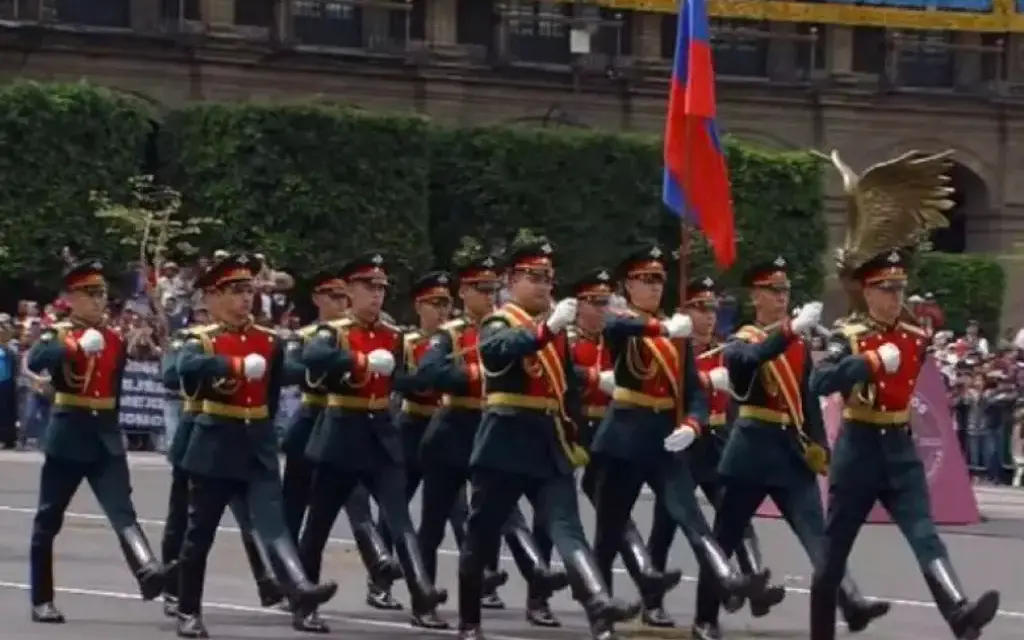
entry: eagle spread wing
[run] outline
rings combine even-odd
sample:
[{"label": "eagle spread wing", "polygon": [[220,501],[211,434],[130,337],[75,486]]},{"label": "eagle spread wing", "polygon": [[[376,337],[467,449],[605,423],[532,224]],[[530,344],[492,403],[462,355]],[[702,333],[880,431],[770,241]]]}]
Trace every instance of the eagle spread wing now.
[{"label": "eagle spread wing", "polygon": [[934,230],[949,226],[949,221],[945,215],[955,204],[949,197],[953,192],[948,174],[951,151],[935,154],[912,151],[899,157],[873,166],[861,175],[850,195],[852,229],[848,229],[848,237],[841,266],[845,269],[855,269],[868,260],[887,250],[915,245],[926,238]]}]

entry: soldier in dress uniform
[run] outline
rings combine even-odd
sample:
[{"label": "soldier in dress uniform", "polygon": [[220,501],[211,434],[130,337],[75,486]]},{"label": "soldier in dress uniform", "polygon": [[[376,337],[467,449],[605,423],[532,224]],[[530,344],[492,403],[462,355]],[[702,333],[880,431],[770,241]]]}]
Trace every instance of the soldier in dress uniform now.
[{"label": "soldier in dress uniform", "polygon": [[[714,334],[717,320],[718,294],[715,281],[709,276],[693,278],[687,285],[681,307],[693,323],[692,343],[696,354],[696,364],[704,388],[708,396],[709,410],[707,423],[688,452],[692,474],[697,485],[711,504],[716,504],[720,493],[717,469],[728,434],[729,415],[733,407],[727,386],[720,382],[727,373],[724,368],[723,349],[716,345]],[[648,539],[648,546],[656,569],[664,571],[675,534],[676,528],[662,501],[656,501],[651,533]],[[743,544],[736,551],[737,562],[744,575],[759,575],[763,568],[759,544],[752,526],[744,534]],[[763,617],[786,596],[782,585],[770,585],[763,591],[748,598],[753,617]],[[649,627],[674,627],[675,623],[663,608],[663,598],[645,600],[643,620]],[[714,377],[725,390],[716,389]]]},{"label": "soldier in dress uniform", "polygon": [[[437,550],[443,541],[445,524],[454,505],[461,507],[470,473],[469,465],[483,405],[483,380],[476,346],[480,322],[494,312],[495,299],[500,283],[495,259],[479,250],[475,254],[461,253],[458,273],[459,295],[464,307],[464,316],[445,324],[430,339],[430,345],[422,360],[421,369],[424,381],[443,393],[441,411],[431,423],[423,440],[421,454],[425,472],[419,537],[432,575],[436,572]],[[544,551],[534,538],[521,512],[515,507],[503,533],[517,566],[530,587],[542,604],[554,592],[568,585],[564,573],[550,570]],[[507,580],[508,574],[489,566],[485,569],[484,594],[490,593]],[[528,602],[527,619],[536,624],[551,627],[550,612],[531,607]],[[462,545],[461,531],[455,535]],[[485,597],[481,603],[484,607],[488,602]]]},{"label": "soldier in dress uniform", "polygon": [[381,310],[388,285],[387,263],[383,254],[371,252],[358,257],[341,266],[339,276],[344,282],[352,306],[345,318],[321,325],[304,347],[302,361],[312,378],[322,379],[328,393],[326,410],[306,449],[315,466],[311,490],[311,504],[300,542],[302,562],[310,576],[319,576],[325,547],[338,513],[361,483],[375,499],[394,538],[394,546],[410,592],[413,616],[423,615],[447,600],[447,591],[435,589],[424,564],[409,515],[406,494],[405,464],[401,436],[388,408],[395,382],[394,373],[404,371],[402,330],[381,320]]},{"label": "soldier in dress uniform", "polygon": [[[770,496],[806,551],[813,566],[818,567],[822,558],[824,518],[817,476],[828,473],[828,445],[818,397],[807,388],[812,366],[810,344],[800,336],[818,325],[823,310],[819,302],[805,304],[795,318],[788,318],[790,284],[787,260],[780,256],[771,261],[755,264],[744,273],[743,284],[750,289],[756,323],[742,327],[724,348],[723,358],[730,386],[718,374],[716,388],[729,387],[740,406],[718,468],[721,488],[715,522],[715,534],[723,550],[730,555],[740,547],[745,532],[764,499]],[[717,640],[721,635],[718,623],[719,595],[703,566],[698,585],[697,603],[693,635],[700,640]],[[863,631],[872,620],[888,612],[889,603],[865,600],[848,577],[840,604],[851,632]]]},{"label": "soldier in dress uniform", "polygon": [[[348,298],[344,291],[345,283],[336,270],[327,269],[317,273],[312,280],[312,300],[318,311],[318,320],[298,330],[286,346],[286,368],[288,381],[298,384],[302,390],[301,407],[286,430],[282,443],[285,462],[283,481],[284,511],[287,524],[294,540],[298,541],[301,527],[309,505],[311,481],[314,465],[306,456],[306,449],[312,433],[318,426],[327,401],[327,392],[323,380],[312,377],[302,363],[302,350],[320,325],[341,319],[348,310]],[[374,522],[365,490],[354,492],[345,508],[359,555],[368,572],[368,586],[367,603],[377,608],[394,609],[389,586],[400,577],[400,571],[388,550],[388,546]]]},{"label": "soldier in dress uniform", "polygon": [[[423,475],[419,458],[420,445],[427,427],[439,406],[440,394],[425,382],[419,367],[431,337],[450,316],[452,306],[451,275],[443,271],[433,271],[422,276],[413,283],[410,292],[419,321],[419,328],[403,335],[403,359],[404,371],[394,374],[393,389],[401,394],[403,399],[398,413],[397,422],[402,440],[406,482],[405,493],[408,503],[419,488]],[[431,611],[420,614],[414,613],[411,620],[413,625],[425,628],[446,628],[445,624]],[[452,509],[451,516],[457,539],[461,537],[466,515],[465,503],[463,502]],[[392,537],[383,518],[379,526],[388,548],[392,547]],[[390,601],[382,604],[402,606],[387,592],[376,594],[379,602],[386,598]],[[436,571],[431,570],[429,554],[421,546],[432,582],[436,580]]]},{"label": "soldier in dress uniform", "polygon": [[582,603],[593,625],[602,626],[635,617],[640,608],[612,598],[592,556],[579,519],[574,470],[586,463],[587,456],[579,441],[578,425],[583,424],[579,388],[564,332],[576,317],[577,301],[569,298],[558,303],[541,323],[533,318],[548,308],[553,277],[552,246],[546,240],[523,232],[511,244],[505,268],[511,300],[483,321],[478,343],[479,368],[484,377],[485,409],[470,458],[471,482],[470,513],[459,565],[460,639],[474,640],[482,639],[480,599],[485,566],[499,547],[502,530],[522,495],[526,495],[544,522],[566,566],[574,597]]},{"label": "soldier in dress uniform", "polygon": [[[612,293],[612,275],[608,269],[598,268],[586,274],[571,286],[571,293],[579,302],[577,321],[568,334],[578,379],[586,381],[583,397],[584,412],[587,422],[583,432],[583,442],[589,448],[598,427],[605,417],[615,387],[614,360],[603,334]],[[627,571],[645,600],[657,599],[678,584],[682,575],[680,570],[656,570],[645,543],[635,523],[631,520],[627,523],[620,553]],[[596,478],[596,465],[589,465],[585,471],[581,483],[584,493],[593,503]]]},{"label": "soldier in dress uniform", "polygon": [[31,618],[36,623],[64,623],[64,615],[54,606],[53,543],[62,526],[65,511],[82,481],[87,481],[115,531],[128,564],[138,582],[144,600],[156,599],[163,587],[164,569],[151,550],[147,537],[139,525],[131,497],[130,477],[118,417],[118,404],[126,354],[124,339],[105,323],[107,287],[101,262],[92,260],[72,264],[63,275],[63,287],[71,316],[45,330],[28,354],[27,365],[30,372],[49,375],[55,390],[51,417],[40,443],[45,458],[41,472],[37,511],[33,523],[30,548]]},{"label": "soldier in dress uniform", "polygon": [[[162,374],[166,388],[176,388],[184,399],[178,428],[175,432],[167,452],[167,458],[172,470],[167,512],[161,544],[163,563],[167,567],[163,593],[164,614],[175,619],[178,613],[179,559],[188,521],[189,489],[188,473],[182,468],[181,463],[194,429],[195,417],[201,408],[201,402],[195,399],[195,390],[190,391],[182,386],[177,367],[179,352],[189,334],[202,335],[217,328],[217,324],[204,327],[195,327],[177,332],[170,340],[161,362]],[[236,500],[229,505],[240,528],[244,549],[255,580],[261,605],[268,608],[282,601],[284,595],[272,572],[266,547],[255,533],[244,501]]]},{"label": "soldier in dress uniform", "polygon": [[[260,260],[242,254],[228,255],[217,260],[196,281],[216,325],[189,332],[180,348],[177,367],[183,389],[191,399],[201,403],[194,420],[193,431],[180,464],[189,477],[189,517],[180,559],[179,612],[178,636],[188,638],[209,637],[200,615],[207,560],[224,509],[235,500],[241,502],[255,529],[266,543],[275,572],[300,616],[333,597],[337,584],[314,585],[305,576],[283,514],[277,442],[273,419],[286,373],[283,343],[272,330],[255,325],[249,313],[254,295],[253,279],[260,270]],[[300,630],[316,631],[315,627]]]},{"label": "soldier in dress uniform", "polygon": [[830,489],[822,560],[816,564],[811,593],[811,640],[835,639],[835,605],[848,557],[856,537],[876,501],[881,502],[907,540],[921,568],[936,605],[957,639],[976,640],[998,612],[1000,597],[997,591],[987,591],[971,602],[959,582],[931,516],[928,482],[909,427],[911,404],[919,372],[926,359],[929,335],[903,308],[909,258],[908,253],[892,249],[870,259],[853,271],[852,278],[860,284],[867,312],[846,317],[830,340],[826,357],[818,364],[810,383],[814,396],[838,393],[844,396],[843,426],[835,446],[829,479]]},{"label": "soldier in dress uniform", "polygon": [[[692,444],[707,421],[707,401],[694,360],[691,342],[680,340],[692,332],[692,321],[680,312],[663,321],[658,314],[667,275],[667,256],[655,243],[645,243],[627,256],[619,268],[619,276],[630,307],[628,314],[608,318],[604,332],[613,359],[615,384],[610,409],[598,428],[593,443],[596,512],[595,553],[605,579],[611,581],[613,559],[618,554],[635,503],[644,484],[648,484],[686,536],[703,570],[714,576],[717,587],[735,602],[762,589],[768,575],[742,576],[729,565],[729,555],[719,548],[696,500],[694,482],[686,455],[679,453]],[[647,589],[644,595],[658,595],[658,589]],[[610,636],[615,632],[608,628],[602,632]]]}]

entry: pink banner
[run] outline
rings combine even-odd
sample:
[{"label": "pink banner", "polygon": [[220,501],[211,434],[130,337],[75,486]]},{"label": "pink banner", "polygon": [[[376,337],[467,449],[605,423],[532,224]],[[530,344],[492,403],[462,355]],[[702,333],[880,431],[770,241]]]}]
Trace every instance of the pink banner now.
[{"label": "pink banner", "polygon": [[[980,522],[980,515],[967,467],[959,445],[944,383],[941,374],[930,359],[922,369],[911,405],[911,427],[918,453],[924,464],[927,476],[933,517],[936,523],[942,525],[972,525]],[[823,406],[825,422],[830,441],[835,443],[841,424],[842,400],[837,395],[827,399]],[[891,519],[886,511],[877,502],[869,517],[869,523],[890,523]],[[776,505],[769,499],[759,508],[758,515],[765,517],[780,517]],[[828,487],[826,478],[820,478],[823,500],[827,500]]]}]

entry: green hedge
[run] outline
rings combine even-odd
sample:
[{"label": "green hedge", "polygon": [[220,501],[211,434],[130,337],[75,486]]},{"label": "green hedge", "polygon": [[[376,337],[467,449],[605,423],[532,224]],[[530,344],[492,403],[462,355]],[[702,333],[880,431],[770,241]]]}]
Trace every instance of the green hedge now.
[{"label": "green hedge", "polygon": [[0,233],[7,253],[0,263],[0,278],[27,294],[39,282],[55,283],[62,266],[57,256],[63,245],[79,246],[119,262],[130,258],[132,253],[95,221],[89,194],[103,190],[115,198],[127,195],[129,177],[143,172],[146,146],[153,129],[147,106],[134,97],[83,84],[49,85],[18,83],[0,87],[0,180],[3,195],[0,199]]},{"label": "green hedge", "polygon": [[944,311],[946,318],[946,328],[961,332],[969,319],[976,319],[981,323],[983,330],[991,339],[999,336],[999,325],[1004,299],[1006,283],[1005,272],[995,257],[976,254],[950,254],[935,252],[928,252],[921,255],[918,259],[912,284],[919,293],[932,292]]},{"label": "green hedge", "polygon": [[[46,282],[56,286],[59,247],[71,242],[111,261],[132,257],[93,217],[88,194],[101,189],[117,199],[126,193],[130,176],[161,166],[160,176],[185,194],[184,216],[214,216],[224,221],[197,238],[200,249],[259,248],[300,278],[363,249],[378,248],[402,257],[396,291],[401,292],[413,271],[448,266],[461,235],[476,235],[493,244],[507,243],[521,226],[545,233],[559,246],[561,281],[568,281],[590,266],[615,264],[639,237],[659,237],[667,248],[679,246],[679,222],[661,206],[661,144],[651,137],[585,131],[520,128],[451,129],[434,125],[419,117],[379,115],[328,105],[263,106],[239,104],[200,104],[169,112],[160,123],[160,145],[150,145],[153,115],[136,98],[88,85],[14,84],[0,90],[0,178],[5,196],[0,202],[0,235],[10,254],[0,262],[0,276],[9,284]],[[745,265],[783,254],[794,264],[796,304],[822,296],[827,232],[822,214],[822,164],[805,153],[774,153],[729,139],[726,144],[736,207],[739,263],[720,279],[732,287]],[[971,316],[993,326],[998,320],[1005,277],[997,265],[982,257],[930,254],[919,264],[920,289],[935,291],[957,329]],[[696,239],[691,274],[716,273],[703,241]]]},{"label": "green hedge", "polygon": [[372,248],[391,252],[404,260],[397,270],[399,289],[408,282],[409,272],[428,268],[432,261],[426,193],[429,164],[429,137],[426,121],[417,118],[378,116],[331,106],[267,106],[202,103],[172,113],[162,129],[161,154],[168,166],[166,175],[185,196],[184,208],[189,214],[215,217],[224,222],[199,239],[200,248],[210,251],[222,248],[258,248],[298,276],[306,276],[341,259]]}]

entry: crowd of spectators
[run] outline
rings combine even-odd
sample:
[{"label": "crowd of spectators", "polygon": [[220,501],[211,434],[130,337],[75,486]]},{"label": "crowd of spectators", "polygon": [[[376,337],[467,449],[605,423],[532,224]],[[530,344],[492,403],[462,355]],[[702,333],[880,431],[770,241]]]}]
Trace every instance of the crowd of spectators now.
[{"label": "crowd of spectators", "polygon": [[[971,321],[961,337],[940,329],[944,318],[931,296],[910,298],[921,322],[936,329],[930,350],[946,380],[951,408],[963,454],[978,483],[1020,483],[1024,470],[1024,330],[991,342],[982,335],[977,323]],[[44,328],[66,316],[66,305],[59,299],[44,305],[28,300],[20,302],[16,316],[0,315],[0,445],[10,447],[30,445],[39,436],[47,419],[53,390],[48,379],[26,370],[24,356]],[[209,322],[206,312],[192,287],[193,278],[205,266],[206,258],[190,264],[164,263],[159,274],[141,274],[121,299],[112,301],[111,321],[127,339],[129,356],[137,360],[159,359],[165,336],[181,327]],[[285,332],[296,328],[299,320],[289,296],[294,283],[290,276],[267,265],[259,280],[259,293],[253,311],[257,321]],[[824,329],[812,338],[815,347],[823,350],[827,333]]]}]

